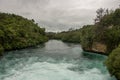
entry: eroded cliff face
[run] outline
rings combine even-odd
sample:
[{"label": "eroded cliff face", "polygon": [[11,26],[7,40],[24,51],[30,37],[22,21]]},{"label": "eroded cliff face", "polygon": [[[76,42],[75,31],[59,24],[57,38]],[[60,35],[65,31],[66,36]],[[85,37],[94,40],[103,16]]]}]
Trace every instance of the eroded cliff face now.
[{"label": "eroded cliff face", "polygon": [[105,44],[97,42],[94,42],[92,46],[92,50],[96,52],[99,52],[106,53],[107,49],[107,46]]},{"label": "eroded cliff face", "polygon": [[82,48],[86,51],[91,52],[95,52],[100,53],[106,55],[107,55],[107,45],[100,42],[93,42],[93,45],[92,43],[91,47]]}]

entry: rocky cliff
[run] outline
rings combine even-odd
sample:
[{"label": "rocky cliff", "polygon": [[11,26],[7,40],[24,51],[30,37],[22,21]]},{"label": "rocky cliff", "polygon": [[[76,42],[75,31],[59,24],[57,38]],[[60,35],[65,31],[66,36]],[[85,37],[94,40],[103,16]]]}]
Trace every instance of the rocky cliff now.
[{"label": "rocky cliff", "polygon": [[99,42],[93,42],[92,46],[90,47],[83,48],[84,51],[93,52],[101,54],[108,55],[107,52],[107,45]]}]

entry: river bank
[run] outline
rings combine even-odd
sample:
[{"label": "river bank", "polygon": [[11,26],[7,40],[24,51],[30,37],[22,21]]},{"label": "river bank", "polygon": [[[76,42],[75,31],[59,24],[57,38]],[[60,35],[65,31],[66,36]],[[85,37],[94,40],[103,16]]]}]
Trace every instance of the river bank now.
[{"label": "river bank", "polygon": [[37,44],[46,42],[48,39],[45,34],[45,30],[44,28],[40,28],[37,23],[35,23],[33,19],[31,20],[18,15],[5,13],[0,13],[0,55],[2,55],[1,53],[5,51],[14,50],[21,49],[37,45]]}]

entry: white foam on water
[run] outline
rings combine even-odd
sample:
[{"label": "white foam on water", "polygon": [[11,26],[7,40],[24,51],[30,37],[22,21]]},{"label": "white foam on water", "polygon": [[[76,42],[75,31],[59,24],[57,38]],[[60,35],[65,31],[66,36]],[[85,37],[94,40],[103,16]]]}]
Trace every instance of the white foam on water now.
[{"label": "white foam on water", "polygon": [[85,70],[81,73],[69,70],[68,68],[70,67],[74,67],[75,65],[68,63],[59,63],[55,64],[57,63],[40,62],[35,62],[37,63],[34,63],[30,65],[28,65],[19,70],[18,71],[14,70],[11,71],[12,75],[6,77],[2,80],[110,80],[110,76],[107,74],[102,74],[99,69],[94,68],[89,70]]},{"label": "white foam on water", "polygon": [[[104,60],[103,56],[98,55],[98,56],[86,53],[83,54],[82,51],[81,47],[79,45],[69,44],[67,42],[67,44],[60,41],[53,40],[48,42],[47,42],[43,48],[39,48],[39,47],[35,49],[27,49],[22,51],[10,52],[11,54],[6,55],[5,60],[4,57],[1,63],[5,63],[0,66],[1,67],[3,68],[0,73],[0,80],[116,80],[112,78],[111,78],[105,67],[105,66],[102,65]],[[50,46],[53,45],[55,46]],[[102,59],[103,57],[103,61]],[[87,55],[89,56],[86,56]],[[3,72],[5,73],[2,73]]]}]

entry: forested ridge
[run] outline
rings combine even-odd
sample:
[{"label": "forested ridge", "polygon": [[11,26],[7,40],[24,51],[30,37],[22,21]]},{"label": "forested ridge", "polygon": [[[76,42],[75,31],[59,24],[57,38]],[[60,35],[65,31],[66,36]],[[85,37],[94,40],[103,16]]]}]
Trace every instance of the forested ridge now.
[{"label": "forested ridge", "polygon": [[36,45],[40,43],[42,43],[48,40],[47,39],[47,38],[45,34],[45,30],[44,28],[40,28],[37,23],[35,23],[33,19],[31,20],[26,19],[28,18],[22,18],[24,17],[13,14],[4,13],[0,13],[0,52],[2,52],[8,50],[19,49],[27,47]]}]

